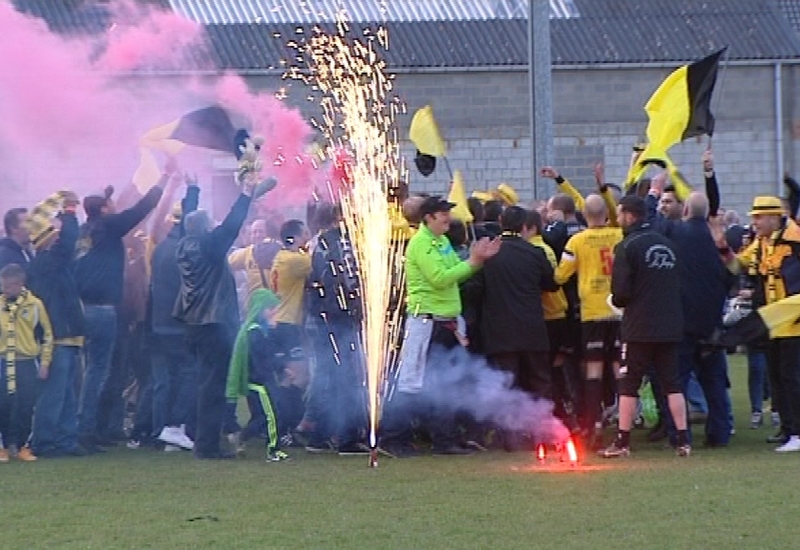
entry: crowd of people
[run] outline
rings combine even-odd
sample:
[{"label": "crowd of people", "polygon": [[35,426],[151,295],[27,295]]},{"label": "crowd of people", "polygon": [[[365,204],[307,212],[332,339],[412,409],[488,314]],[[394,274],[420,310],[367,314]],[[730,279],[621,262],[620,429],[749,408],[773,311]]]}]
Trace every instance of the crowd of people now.
[{"label": "crowd of people", "polygon": [[[313,453],[361,454],[369,451],[359,271],[338,204],[310,201],[305,220],[253,216],[253,185],[245,183],[225,219],[217,226],[199,204],[201,187],[169,161],[158,184],[142,197],[131,185],[114,201],[114,188],[81,199],[71,192],[59,192],[30,210],[16,207],[5,214],[0,259],[0,461],[94,455],[119,444],[170,451],[189,450],[199,459],[231,459],[261,439],[267,461],[288,460],[287,447],[300,446]],[[800,187],[788,177],[789,198],[755,197],[748,227],[722,208],[710,149],[702,157],[706,190],[680,197],[663,172],[624,191],[604,182],[601,165],[596,170],[597,192],[584,197],[552,167],[541,170],[560,190],[548,200],[524,207],[508,185],[469,198],[470,223],[455,220],[449,200],[399,189],[389,197],[393,231],[386,238],[403,246],[405,283],[391,302],[403,318],[396,363],[390,366],[382,401],[379,449],[394,457],[412,456],[428,449],[434,454],[463,455],[493,446],[516,451],[541,443],[532,432],[473,418],[465,404],[437,397],[466,350],[509,376],[513,388],[554,404],[554,414],[602,458],[628,456],[631,429],[641,421],[640,396],[647,387],[659,414],[647,437],[654,441],[667,438],[680,457],[692,454],[691,419],[698,411],[704,415],[703,446],[727,447],[733,431],[726,349],[715,343],[714,335],[754,310],[800,292],[800,228],[796,225]],[[770,421],[779,431],[769,439],[779,452],[800,451],[800,325],[794,324],[777,334],[746,342],[752,429]],[[616,436],[605,441],[606,426],[616,422]],[[761,408],[771,396],[771,415]]]}]

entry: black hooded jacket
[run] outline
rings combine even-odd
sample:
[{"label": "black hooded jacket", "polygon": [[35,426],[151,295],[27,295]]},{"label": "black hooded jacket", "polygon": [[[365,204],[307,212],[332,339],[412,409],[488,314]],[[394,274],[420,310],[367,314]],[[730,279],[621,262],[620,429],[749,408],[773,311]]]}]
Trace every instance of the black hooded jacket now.
[{"label": "black hooded jacket", "polygon": [[640,222],[625,229],[625,238],[616,246],[612,274],[613,305],[624,309],[621,331],[623,340],[627,342],[678,342],[682,340],[684,327],[678,259],[671,242],[665,237],[652,229],[649,224]]}]

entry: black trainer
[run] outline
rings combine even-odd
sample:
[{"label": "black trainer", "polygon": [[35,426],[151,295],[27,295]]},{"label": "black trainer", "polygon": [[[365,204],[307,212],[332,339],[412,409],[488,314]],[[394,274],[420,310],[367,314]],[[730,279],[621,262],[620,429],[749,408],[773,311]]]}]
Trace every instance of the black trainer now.
[{"label": "black trainer", "polygon": [[611,458],[628,457],[630,454],[630,448],[626,446],[617,446],[617,439],[611,445],[605,448],[598,451],[598,456],[605,458]]},{"label": "black trainer", "polygon": [[789,437],[781,430],[774,435],[767,438],[765,442],[772,444],[779,444],[783,445],[788,441]]}]

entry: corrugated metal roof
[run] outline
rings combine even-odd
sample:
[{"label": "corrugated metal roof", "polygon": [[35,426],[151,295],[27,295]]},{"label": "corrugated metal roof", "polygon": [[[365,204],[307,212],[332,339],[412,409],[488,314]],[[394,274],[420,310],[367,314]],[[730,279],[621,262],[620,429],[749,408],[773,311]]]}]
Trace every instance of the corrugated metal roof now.
[{"label": "corrugated metal roof", "polygon": [[[773,1],[729,0],[573,0],[582,17],[551,20],[552,59],[556,66],[613,63],[681,62],[699,58],[726,45],[732,60],[800,59],[800,36],[793,28],[779,5]],[[385,23],[390,35],[390,50],[385,54],[390,67],[409,68],[503,66],[527,66],[528,22],[522,18],[485,20],[469,19],[442,21],[392,21]],[[283,59],[292,63],[296,52],[287,48],[285,42],[298,39],[297,28],[310,37],[312,24],[281,24],[252,23],[248,24],[207,24],[212,62],[222,69],[243,70],[279,68]],[[45,18],[54,30],[94,32],[107,26],[109,16],[103,7],[84,1],[77,5],[47,0],[14,0],[27,12]],[[353,35],[379,25],[353,23]],[[332,24],[317,25],[332,30]],[[218,5],[226,5],[233,0],[226,0]]]},{"label": "corrugated metal roof", "polygon": [[[107,29],[111,22],[110,14],[107,3],[90,0],[12,0],[13,5],[19,11],[44,19],[52,30],[64,33],[85,33],[94,34]],[[139,0],[140,4],[149,5],[155,8],[170,9],[169,0]]]},{"label": "corrugated metal roof", "polygon": [[800,0],[778,0],[778,4],[781,10],[792,26],[796,31],[800,32]]},{"label": "corrugated metal roof", "polygon": [[[340,11],[346,12],[349,21],[363,22],[380,21],[470,20],[474,19],[481,20],[500,18],[527,18],[529,0],[169,0],[174,10],[198,22],[206,24],[281,23],[306,23],[333,22]],[[573,0],[549,0],[552,18],[577,17],[578,12]]]}]

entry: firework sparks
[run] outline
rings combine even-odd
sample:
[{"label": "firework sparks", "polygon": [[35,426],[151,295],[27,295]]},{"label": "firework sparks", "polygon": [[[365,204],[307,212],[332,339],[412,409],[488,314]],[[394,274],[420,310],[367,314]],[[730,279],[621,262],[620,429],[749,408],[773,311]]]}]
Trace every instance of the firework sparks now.
[{"label": "firework sparks", "polygon": [[[392,300],[404,283],[400,241],[392,232],[389,197],[392,189],[399,187],[405,173],[399,160],[399,149],[395,127],[395,114],[399,112],[398,103],[392,96],[393,79],[385,73],[385,63],[374,49],[376,40],[369,35],[363,42],[349,36],[349,26],[342,16],[337,21],[337,35],[327,35],[318,31],[303,44],[302,53],[306,56],[307,71],[293,71],[290,75],[303,81],[321,94],[321,119],[314,124],[325,134],[327,158],[336,161],[338,151],[347,150],[350,156],[347,180],[342,189],[332,191],[332,196],[341,200],[344,223],[358,267],[362,320],[360,338],[365,364],[370,426],[369,443],[373,451],[377,448],[377,431],[381,407],[381,399],[388,369],[396,360],[400,321],[400,307],[391,307]],[[378,46],[386,43],[386,31],[381,31]],[[377,465],[377,454],[372,452],[370,465]]]}]

